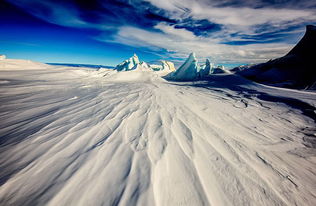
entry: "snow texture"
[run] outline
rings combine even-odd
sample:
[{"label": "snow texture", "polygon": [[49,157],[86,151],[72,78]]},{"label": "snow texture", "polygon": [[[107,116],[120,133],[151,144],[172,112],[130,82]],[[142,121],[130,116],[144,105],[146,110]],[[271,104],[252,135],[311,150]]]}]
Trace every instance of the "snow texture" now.
[{"label": "snow texture", "polygon": [[[315,113],[316,97],[315,93],[263,86],[231,74],[213,75],[207,81],[191,82],[168,82],[161,78],[157,72],[134,71],[120,72],[108,69],[95,70],[86,68],[55,66],[21,60],[2,60],[0,64],[0,120],[0,205],[46,205],[50,206],[89,205],[148,205],[152,206],[181,205],[195,206],[204,205],[316,205],[316,188]],[[193,54],[177,74],[182,77],[195,77],[187,71],[196,71],[196,60]],[[123,68],[129,71],[131,63],[127,63]]]}]

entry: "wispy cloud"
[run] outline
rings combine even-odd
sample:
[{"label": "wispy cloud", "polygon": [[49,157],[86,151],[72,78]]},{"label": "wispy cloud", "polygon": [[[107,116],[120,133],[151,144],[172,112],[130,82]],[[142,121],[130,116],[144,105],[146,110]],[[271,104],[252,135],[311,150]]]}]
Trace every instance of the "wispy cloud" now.
[{"label": "wispy cloud", "polygon": [[37,0],[7,0],[24,9],[28,12],[48,22],[68,27],[91,28],[99,31],[100,35],[92,37],[100,41],[140,47],[152,52],[174,58],[184,58],[189,52],[194,51],[202,58],[208,57],[218,62],[260,62],[285,54],[299,38],[303,34],[305,23],[316,23],[316,4],[311,1],[303,0],[297,2],[293,0],[270,3],[262,0],[211,0],[149,0],[91,1],[87,3],[70,3],[73,1],[64,1],[60,3],[50,0],[43,1]]},{"label": "wispy cloud", "polygon": [[[125,27],[121,27],[112,41],[121,43],[137,47],[151,48],[153,50],[159,51],[159,48],[164,48],[168,51],[169,57],[178,58],[185,58],[189,52],[195,51],[200,58],[209,58],[218,63],[223,62],[227,63],[236,62],[260,62],[275,57],[275,55],[283,55],[289,47],[289,45],[282,43],[266,44],[263,48],[261,44],[255,44],[240,46],[225,45],[220,43],[220,39],[216,39],[204,37],[197,37],[191,32],[184,29],[175,29],[174,26],[169,26],[165,24],[159,24],[155,27],[161,29],[162,32],[153,32],[142,29],[127,26]],[[108,41],[106,38],[98,40]]]}]

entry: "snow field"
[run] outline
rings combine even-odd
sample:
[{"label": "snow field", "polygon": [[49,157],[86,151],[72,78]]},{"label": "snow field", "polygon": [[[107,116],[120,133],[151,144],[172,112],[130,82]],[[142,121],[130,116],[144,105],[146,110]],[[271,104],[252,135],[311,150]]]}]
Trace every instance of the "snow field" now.
[{"label": "snow field", "polygon": [[[0,205],[255,205],[315,205],[316,201],[315,149],[306,146],[304,128],[315,129],[315,122],[299,109],[293,108],[282,102],[276,102],[259,99],[259,94],[265,93],[298,99],[312,105],[316,102],[316,94],[267,87],[252,83],[231,75],[221,75],[210,80],[211,83],[199,82],[168,82],[155,73],[146,71],[130,72],[117,72],[109,69],[93,70],[89,69],[54,66],[19,60],[2,60],[0,64],[0,115],[1,119],[0,130]],[[235,81],[221,81],[225,78],[236,78]],[[240,91],[233,89],[241,87]]]}]

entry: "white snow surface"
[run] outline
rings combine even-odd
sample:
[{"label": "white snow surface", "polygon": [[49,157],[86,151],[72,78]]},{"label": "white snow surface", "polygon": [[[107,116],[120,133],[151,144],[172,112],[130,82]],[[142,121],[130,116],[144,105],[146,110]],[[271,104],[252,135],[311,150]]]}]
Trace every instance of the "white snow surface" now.
[{"label": "white snow surface", "polygon": [[108,69],[95,70],[84,68],[53,66],[28,61],[7,59],[0,62],[0,137],[0,205],[50,205],[55,206],[86,205],[159,205],[163,206],[188,205],[316,205],[316,149],[306,146],[304,139],[308,133],[315,136],[315,122],[298,108],[293,108],[286,103],[259,98],[263,93],[278,97],[295,99],[309,105],[316,105],[316,93],[311,93],[263,86],[230,74],[216,75],[207,82],[167,82],[154,72],[142,71],[119,72]]}]

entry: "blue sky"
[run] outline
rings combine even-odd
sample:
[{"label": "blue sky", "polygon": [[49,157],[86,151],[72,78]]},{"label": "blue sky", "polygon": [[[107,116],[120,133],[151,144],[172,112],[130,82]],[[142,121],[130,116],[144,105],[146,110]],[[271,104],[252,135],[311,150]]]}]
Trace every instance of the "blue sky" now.
[{"label": "blue sky", "polygon": [[306,24],[316,24],[316,2],[308,0],[184,0],[98,0],[66,0],[59,2],[52,0],[0,0],[0,53],[6,54],[10,58],[29,59],[42,62],[56,62],[113,65],[117,64],[135,53],[144,61],[153,61],[161,59],[168,59],[180,64],[191,52],[195,52],[201,62],[206,58],[217,64],[225,64],[256,63],[261,62],[284,55],[303,36]]}]

